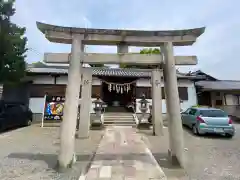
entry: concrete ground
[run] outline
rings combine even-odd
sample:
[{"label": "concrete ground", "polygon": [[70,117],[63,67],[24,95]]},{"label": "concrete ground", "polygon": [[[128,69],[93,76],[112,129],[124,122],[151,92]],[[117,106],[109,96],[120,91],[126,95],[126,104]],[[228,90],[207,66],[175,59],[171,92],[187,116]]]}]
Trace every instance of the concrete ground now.
[{"label": "concrete ground", "polygon": [[[40,128],[39,125],[32,125],[32,126],[15,130],[0,134],[0,179],[3,180],[45,180],[57,179],[60,180],[77,180],[82,172],[87,167],[90,160],[97,150],[97,148],[102,138],[103,131],[90,131],[90,139],[76,140],[76,152],[78,160],[72,169],[70,169],[64,173],[58,173],[55,168],[59,146],[59,127],[52,127]],[[184,128],[184,134],[185,148],[184,152],[186,157],[185,170],[178,167],[174,167],[167,161],[168,139],[168,128],[164,128],[164,136],[160,137],[154,136],[151,135],[151,130],[138,130],[137,133],[141,134],[145,143],[152,153],[169,180],[177,178],[183,180],[215,180],[235,180],[240,179],[240,124],[235,124],[236,130],[236,135],[231,139],[226,138],[219,136],[203,136],[197,137],[193,135],[189,129]]]},{"label": "concrete ground", "polygon": [[86,174],[81,177],[81,179],[92,180],[148,180],[152,179],[157,180],[166,180],[166,177],[144,142],[141,135],[137,133],[135,128],[128,127],[114,126],[108,126],[106,128],[104,136],[100,144],[89,170]]},{"label": "concrete ground", "polygon": [[185,147],[184,152],[186,159],[185,165],[185,169],[180,168],[171,166],[167,159],[168,139],[168,128],[164,128],[164,136],[160,137],[152,136],[150,130],[142,130],[138,132],[144,134],[145,134],[147,138],[145,141],[148,145],[161,167],[169,179],[176,176],[180,179],[185,180],[189,179],[192,180],[239,180],[240,178],[240,124],[235,124],[236,130],[236,134],[233,139],[229,139],[224,137],[211,135],[203,136],[198,137],[193,135],[190,129],[184,127],[184,139]]},{"label": "concrete ground", "polygon": [[49,180],[53,179],[58,180],[78,180],[81,173],[88,165],[89,161],[94,153],[96,152],[97,147],[101,140],[103,132],[101,131],[91,131],[89,139],[76,140],[76,146],[75,148],[77,157],[77,161],[73,168],[68,170],[63,173],[58,173],[55,169],[56,164],[57,160],[57,155],[59,148],[59,128],[55,127],[40,128],[39,125],[31,125],[33,126],[18,129],[3,133],[0,134],[0,179],[3,180],[45,180]]}]

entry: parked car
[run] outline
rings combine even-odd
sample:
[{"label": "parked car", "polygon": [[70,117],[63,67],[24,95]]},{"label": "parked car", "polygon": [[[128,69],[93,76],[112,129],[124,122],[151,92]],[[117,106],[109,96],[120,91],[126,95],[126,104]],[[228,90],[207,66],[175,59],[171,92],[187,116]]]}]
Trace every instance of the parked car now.
[{"label": "parked car", "polygon": [[219,109],[214,108],[198,107],[192,107],[181,113],[182,123],[182,124],[187,126],[190,127],[195,135],[201,135],[209,133],[212,133],[225,135],[229,137],[233,137],[235,133],[235,129],[232,121],[230,117],[228,117],[227,113]]},{"label": "parked car", "polygon": [[10,104],[2,103],[0,106],[0,129],[1,131],[9,128],[24,126],[28,126],[31,125],[32,121],[32,112],[28,107],[28,106],[20,104]]}]

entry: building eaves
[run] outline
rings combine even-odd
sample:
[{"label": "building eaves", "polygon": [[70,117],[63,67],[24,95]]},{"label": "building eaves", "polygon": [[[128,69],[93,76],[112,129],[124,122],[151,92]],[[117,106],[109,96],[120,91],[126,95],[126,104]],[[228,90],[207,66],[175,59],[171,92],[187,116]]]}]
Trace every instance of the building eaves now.
[{"label": "building eaves", "polygon": [[[149,69],[132,69],[122,68],[124,69],[118,68],[106,68],[92,67],[94,77],[95,76],[106,76],[125,77],[146,78],[152,77],[151,76],[151,70]],[[35,67],[35,68],[30,67],[29,69],[28,67],[28,72],[32,74],[68,74],[68,67],[51,67],[39,68]],[[177,73],[178,78],[197,79],[203,79],[203,77],[199,76],[194,76],[186,75],[182,73]]]},{"label": "building eaves", "polygon": [[205,90],[240,90],[240,81],[223,80],[218,80],[220,81],[199,81],[195,83],[196,85],[197,86],[198,86]]}]

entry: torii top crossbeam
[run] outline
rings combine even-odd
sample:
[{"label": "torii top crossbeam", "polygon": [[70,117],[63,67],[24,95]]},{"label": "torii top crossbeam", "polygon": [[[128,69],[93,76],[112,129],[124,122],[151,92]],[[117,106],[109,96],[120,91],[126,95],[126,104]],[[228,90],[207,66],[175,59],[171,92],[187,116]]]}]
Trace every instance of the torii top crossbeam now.
[{"label": "torii top crossbeam", "polygon": [[192,29],[176,30],[160,31],[154,31],[132,30],[106,29],[81,28],[71,27],[66,27],[58,26],[37,22],[37,26],[40,31],[45,35],[48,40],[52,42],[70,44],[72,43],[72,34],[80,34],[84,36],[83,44],[90,45],[118,45],[123,43],[130,46],[149,46],[147,47],[159,46],[166,42],[172,42],[174,46],[183,46],[192,45],[200,35],[204,33],[205,27],[198,28]]}]

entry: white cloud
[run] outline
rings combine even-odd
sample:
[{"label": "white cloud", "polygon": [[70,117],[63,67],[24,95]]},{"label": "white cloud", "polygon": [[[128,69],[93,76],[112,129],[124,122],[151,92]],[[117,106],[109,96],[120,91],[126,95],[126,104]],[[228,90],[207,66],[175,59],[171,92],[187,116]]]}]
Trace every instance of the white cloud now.
[{"label": "white cloud", "polygon": [[[238,68],[240,64],[239,60],[240,56],[238,52],[240,48],[239,36],[240,28],[239,20],[240,16],[238,9],[240,2],[236,0],[230,2],[223,0],[207,0],[197,1],[187,0],[183,1],[171,0],[153,0],[149,1],[141,0],[105,0],[101,1],[91,0],[71,0],[71,2],[63,0],[43,0],[39,1],[25,0],[17,0],[16,5],[17,13],[13,20],[19,25],[27,27],[27,36],[29,40],[29,48],[34,49],[28,52],[28,62],[41,60],[44,52],[70,52],[70,45],[55,44],[48,42],[40,32],[36,29],[36,21],[40,21],[52,24],[70,26],[101,28],[126,28],[135,29],[158,30],[192,28],[206,26],[206,31],[192,47],[187,47],[175,48],[175,53],[183,55],[197,55],[199,59],[199,65],[195,67],[182,68],[185,70],[196,68],[200,68],[204,71],[222,79],[240,79],[240,72]],[[109,47],[89,46],[87,51],[92,52],[116,52],[116,47]],[[130,47],[131,51],[138,51],[140,48]]]}]

